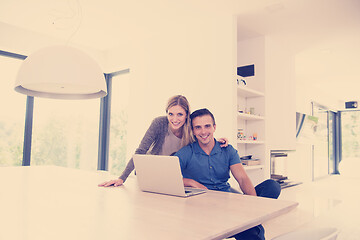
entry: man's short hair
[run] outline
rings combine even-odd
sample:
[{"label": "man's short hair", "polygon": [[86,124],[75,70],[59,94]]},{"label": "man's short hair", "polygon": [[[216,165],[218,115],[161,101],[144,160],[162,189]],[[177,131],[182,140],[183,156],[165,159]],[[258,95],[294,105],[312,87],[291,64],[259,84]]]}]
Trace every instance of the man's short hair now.
[{"label": "man's short hair", "polygon": [[203,109],[199,109],[190,114],[191,125],[192,127],[192,122],[194,118],[206,115],[212,116],[211,117],[213,121],[214,126],[215,124],[215,120],[214,116],[208,109],[204,108]]}]

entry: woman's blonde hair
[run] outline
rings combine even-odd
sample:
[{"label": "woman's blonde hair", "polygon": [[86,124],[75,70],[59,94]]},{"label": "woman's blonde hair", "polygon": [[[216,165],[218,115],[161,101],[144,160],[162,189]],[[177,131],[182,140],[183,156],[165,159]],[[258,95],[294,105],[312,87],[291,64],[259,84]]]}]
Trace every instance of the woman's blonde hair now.
[{"label": "woman's blonde hair", "polygon": [[180,95],[176,95],[172,97],[171,97],[168,101],[166,109],[166,113],[168,113],[169,108],[173,107],[174,106],[180,106],[185,110],[186,114],[186,120],[183,126],[183,129],[181,145],[182,147],[187,145],[190,143],[194,142],[194,138],[191,127],[190,118],[190,106],[188,101],[185,96]]}]

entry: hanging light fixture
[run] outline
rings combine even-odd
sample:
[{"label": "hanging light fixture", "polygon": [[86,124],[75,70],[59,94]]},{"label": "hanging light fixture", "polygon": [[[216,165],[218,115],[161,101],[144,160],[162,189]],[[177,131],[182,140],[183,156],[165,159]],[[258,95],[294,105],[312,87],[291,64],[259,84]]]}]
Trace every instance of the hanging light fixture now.
[{"label": "hanging light fixture", "polygon": [[61,99],[81,99],[100,98],[106,96],[107,93],[105,77],[99,65],[91,58],[81,50],[65,45],[45,47],[27,57],[21,65],[16,79],[15,86],[16,91],[30,96],[50,98]]},{"label": "hanging light fixture", "polygon": [[76,48],[69,46],[70,39],[76,34],[80,27],[82,20],[82,9],[79,0],[75,0],[71,2],[69,1],[59,9],[56,8],[51,14],[56,18],[51,21],[54,27],[58,29],[58,25],[62,26],[64,22],[71,23],[68,27],[76,26],[66,44],[62,45],[46,47],[35,52],[25,59],[19,69],[15,84],[15,91],[31,96],[60,99],[86,99],[103,97],[107,95],[107,90],[105,78],[103,72],[97,62],[91,58],[84,52]]}]

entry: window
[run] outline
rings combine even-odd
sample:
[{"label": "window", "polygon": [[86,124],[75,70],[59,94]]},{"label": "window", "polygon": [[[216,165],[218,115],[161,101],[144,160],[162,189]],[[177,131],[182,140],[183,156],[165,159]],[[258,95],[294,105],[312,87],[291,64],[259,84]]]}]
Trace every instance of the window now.
[{"label": "window", "polygon": [[[109,93],[113,87],[112,102],[111,106],[111,93],[109,97],[110,101],[103,101],[99,99],[83,100],[58,100],[43,98],[29,98],[14,91],[14,82],[19,68],[26,56],[0,50],[0,65],[2,70],[0,74],[0,99],[1,103],[0,124],[0,166],[22,165],[24,154],[27,155],[25,164],[38,165],[52,165],[90,170],[96,170],[100,164],[106,166],[107,159],[106,155],[109,148],[109,170],[114,174],[119,174],[124,168],[127,161],[126,156],[127,134],[126,130],[127,124],[127,110],[129,95],[129,69],[109,74],[111,83]],[[99,128],[100,112],[104,115],[101,119],[106,119],[107,111],[100,110],[100,102],[103,110],[111,107],[110,144],[106,140],[104,146],[99,146]],[[30,99],[30,103],[29,122],[25,123],[26,103]],[[108,125],[103,125],[106,129],[101,128],[102,134],[101,139],[107,139]],[[29,142],[23,155],[24,144],[24,134]],[[23,133],[26,125],[28,129]],[[100,154],[102,160],[98,162]],[[101,154],[98,153],[100,147]]]},{"label": "window", "polygon": [[358,177],[358,170],[360,166],[360,111],[342,111],[341,114],[341,150],[342,156],[339,165],[340,174],[344,176],[353,177]]},{"label": "window", "polygon": [[97,170],[99,125],[100,99],[80,100],[58,100],[42,98],[35,98],[34,103],[34,113],[32,141],[31,160],[31,165],[52,165],[90,170]]},{"label": "window", "polygon": [[127,137],[127,123],[128,119],[127,110],[129,99],[129,86],[130,82],[129,77],[130,73],[128,71],[112,77],[112,89],[111,110],[110,129],[109,152],[109,169],[110,173],[117,175],[121,174],[126,165],[128,160],[126,155]]},{"label": "window", "polygon": [[14,84],[17,72],[23,60],[0,56],[0,99],[1,103],[0,114],[0,166],[18,166],[22,164],[23,152],[24,128],[26,101],[26,96],[18,93],[14,91]]},{"label": "window", "polygon": [[314,104],[313,107],[313,116],[318,117],[318,120],[314,142],[314,153],[313,151],[314,156],[313,165],[313,174],[314,180],[324,176],[328,175],[329,173],[328,169],[329,165],[328,133],[328,110],[318,105]]},{"label": "window", "polygon": [[355,159],[360,157],[360,111],[345,111],[341,113],[342,131],[342,148],[343,158],[345,159],[349,158],[354,158]]},{"label": "window", "polygon": [[336,132],[336,113],[330,110],[326,107],[317,103],[313,102],[313,116],[318,117],[318,122],[316,128],[315,138],[313,142],[314,147],[313,156],[313,178],[317,179],[324,176],[337,173],[337,155],[336,141],[337,137]]}]

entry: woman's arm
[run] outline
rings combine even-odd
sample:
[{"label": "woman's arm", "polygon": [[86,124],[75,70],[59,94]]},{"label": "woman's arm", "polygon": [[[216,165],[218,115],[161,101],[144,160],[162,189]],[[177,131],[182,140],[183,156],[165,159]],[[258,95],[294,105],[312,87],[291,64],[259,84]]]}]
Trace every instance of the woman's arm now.
[{"label": "woman's arm", "polygon": [[165,128],[167,131],[168,125],[168,121],[167,123],[166,117],[156,117],[152,122],[142,139],[138,147],[135,151],[135,154],[146,154],[148,151],[152,146],[154,144],[158,141],[160,137],[165,137],[163,133]]},{"label": "woman's arm", "polygon": [[[165,126],[167,129],[167,121],[163,121],[163,117],[158,117],[153,120],[150,126],[146,132],[140,143],[138,147],[135,151],[135,154],[146,154],[150,148],[154,145],[156,141],[158,141],[160,136],[162,136],[161,132],[162,132]],[[131,158],[126,167],[119,178],[121,179],[125,182],[127,178],[134,169],[134,163],[132,158]]]},{"label": "woman's arm", "polygon": [[100,184],[97,186],[102,187],[108,187],[113,186],[115,187],[120,186],[122,185],[124,181],[121,179],[114,179],[116,180],[111,180]]},{"label": "woman's arm", "polygon": [[[168,125],[167,124],[166,120],[165,122],[162,117],[158,117],[153,120],[150,126],[146,132],[139,145],[135,152],[135,154],[146,154],[150,148],[158,139],[161,134],[160,133],[164,127],[164,124]],[[110,186],[119,186],[123,184],[134,169],[134,163],[132,157],[127,164],[125,168],[118,179],[111,180],[98,185],[101,186],[107,187]]]}]

